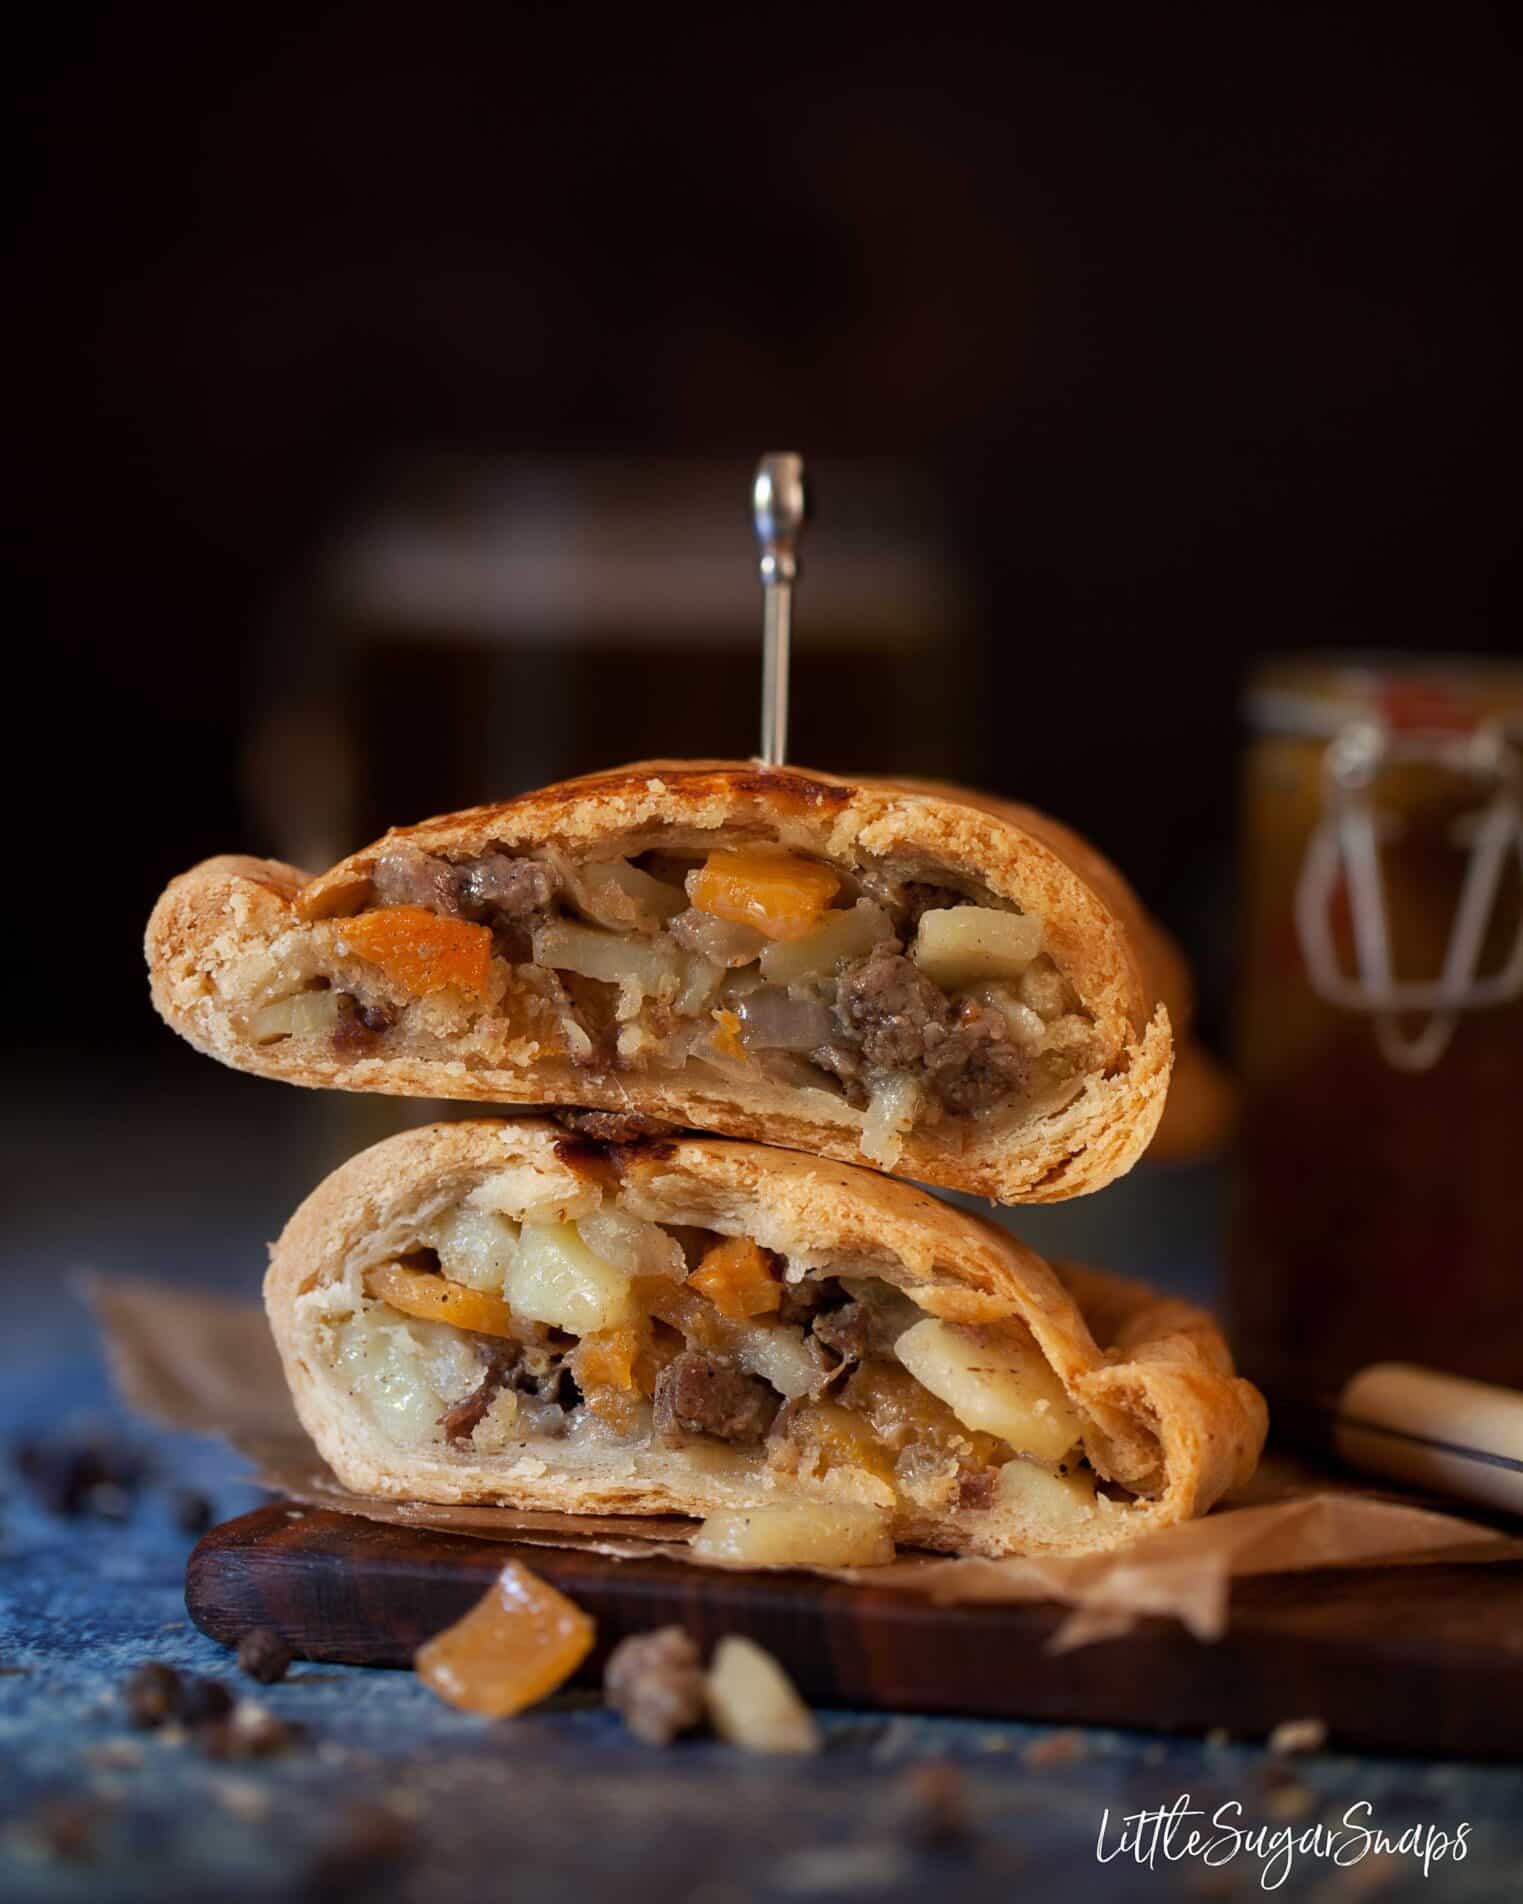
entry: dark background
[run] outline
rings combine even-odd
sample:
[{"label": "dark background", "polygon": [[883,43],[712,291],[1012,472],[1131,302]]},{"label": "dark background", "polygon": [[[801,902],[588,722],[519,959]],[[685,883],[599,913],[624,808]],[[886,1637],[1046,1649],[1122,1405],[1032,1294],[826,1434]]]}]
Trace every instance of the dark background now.
[{"label": "dark background", "polygon": [[[137,942],[163,881],[208,852],[286,850],[249,787],[247,739],[276,673],[309,670],[364,763],[373,707],[326,673],[321,630],[274,637],[334,525],[420,455],[596,457],[734,466],[739,589],[751,588],[741,508],[759,449],[799,446],[821,474],[812,560],[829,561],[830,471],[882,463],[926,481],[942,501],[947,570],[972,577],[980,609],[952,713],[916,723],[897,763],[862,759],[873,707],[902,689],[893,663],[809,676],[807,576],[800,607],[800,757],[827,766],[890,764],[978,779],[1057,810],[1104,844],[1205,964],[1207,1033],[1222,1036],[1238,684],[1257,653],[1313,645],[1505,651],[1517,624],[1502,590],[1516,532],[1514,363],[1504,289],[1518,221],[1510,139],[1517,79],[1498,10],[1285,7],[1006,9],[999,28],[929,9],[901,28],[885,11],[716,9],[700,25],[642,11],[613,26],[575,8],[365,6],[259,11],[70,10],[19,67],[23,205],[4,332],[15,471],[9,765],[22,768],[4,958],[9,1031],[25,1044],[86,1051],[114,1077],[197,1066],[150,1015]],[[754,744],[755,658],[739,653],[697,698],[668,691],[660,664],[617,700],[628,738],[568,731],[564,772],[646,752],[747,753]],[[514,787],[455,785],[450,736],[406,730],[405,670],[381,712],[389,820]],[[599,669],[581,650],[566,663],[595,698]]]}]

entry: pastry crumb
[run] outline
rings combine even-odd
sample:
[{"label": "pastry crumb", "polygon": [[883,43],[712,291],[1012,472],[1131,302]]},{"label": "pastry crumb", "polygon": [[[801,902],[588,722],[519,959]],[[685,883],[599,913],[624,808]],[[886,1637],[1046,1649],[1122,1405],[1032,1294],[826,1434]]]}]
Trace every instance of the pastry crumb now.
[{"label": "pastry crumb", "polygon": [[1289,1756],[1316,1753],[1324,1748],[1329,1733],[1326,1722],[1319,1718],[1308,1717],[1283,1721],[1274,1727],[1268,1737],[1267,1750],[1275,1756]]}]

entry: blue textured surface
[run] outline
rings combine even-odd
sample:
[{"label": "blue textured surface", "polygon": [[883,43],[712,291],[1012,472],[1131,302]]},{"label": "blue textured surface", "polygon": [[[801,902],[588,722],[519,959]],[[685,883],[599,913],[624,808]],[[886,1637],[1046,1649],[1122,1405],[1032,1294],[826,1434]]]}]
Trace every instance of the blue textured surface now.
[{"label": "blue textured surface", "polygon": [[[1393,1836],[1412,1827],[1472,1827],[1464,1863],[1368,1860],[1344,1872],[1299,1856],[1279,1895],[1403,1900],[1523,1897],[1523,1775],[1513,1769],[1335,1757],[1271,1762],[1259,1748],[1087,1731],[836,1713],[825,1718],[829,1750],[818,1761],[754,1760],[712,1743],[689,1742],[665,1754],[632,1745],[618,1723],[576,1695],[508,1725],[486,1726],[442,1707],[408,1674],[298,1665],[279,1686],[247,1689],[266,1707],[308,1729],[305,1748],[261,1765],[225,1765],[126,1726],[117,1689],[135,1663],[151,1657],[233,1678],[227,1655],[188,1626],[181,1598],[184,1558],[192,1542],[173,1526],[163,1486],[192,1485],[211,1493],[220,1518],[256,1501],[236,1460],[214,1445],[122,1427],[154,1452],[157,1479],[126,1524],[47,1517],[13,1482],[0,1533],[0,1898],[269,1898],[340,1893],[312,1872],[347,1806],[380,1801],[413,1821],[413,1851],[341,1893],[428,1901],[906,1897],[954,1891],[961,1898],[1250,1897],[1259,1894],[1261,1864],[1246,1852],[1213,1870],[1192,1859],[1096,1858],[1102,1816],[1109,1809],[1110,1846],[1126,1813],[1171,1804],[1184,1793],[1207,1811],[1236,1800],[1245,1826],[1305,1832],[1356,1802]],[[194,1275],[253,1289],[259,1229],[308,1156],[296,1144],[261,1160],[259,1191],[244,1188],[248,1166],[231,1144],[224,1181],[198,1170],[193,1193],[171,1167],[122,1177],[113,1221],[98,1203],[62,1215],[80,1234],[25,1233],[11,1288],[20,1298],[0,1339],[0,1429],[7,1438],[71,1413],[112,1417],[104,1375],[63,1272],[78,1264]],[[962,1773],[970,1818],[968,1842],[929,1851],[917,1840],[913,1770],[929,1761],[954,1761]],[[1184,1239],[1194,1233],[1201,1277],[1200,1222],[1216,1191],[1208,1182],[1162,1179],[1133,1195],[1151,1200],[1148,1231]],[[43,1854],[35,1828],[40,1803],[86,1793],[95,1803],[92,1855],[81,1861]],[[1103,1200],[1110,1222],[1137,1222],[1124,1188],[1097,1202],[1062,1235],[1060,1213],[1044,1213],[1043,1244],[1084,1249]],[[202,1247],[215,1220],[223,1247]]]}]

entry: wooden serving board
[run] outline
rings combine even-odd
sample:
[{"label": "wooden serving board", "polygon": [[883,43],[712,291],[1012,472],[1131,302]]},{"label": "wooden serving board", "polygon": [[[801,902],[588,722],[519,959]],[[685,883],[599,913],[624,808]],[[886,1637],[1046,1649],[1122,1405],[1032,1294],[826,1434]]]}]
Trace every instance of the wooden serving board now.
[{"label": "wooden serving board", "polygon": [[706,1649],[724,1633],[743,1632],[777,1655],[812,1703],[1187,1731],[1225,1727],[1235,1736],[1261,1736],[1285,1718],[1321,1717],[1337,1746],[1505,1759],[1523,1754],[1523,1563],[1420,1565],[1256,1577],[1235,1583],[1230,1630],[1219,1643],[1200,1644],[1173,1620],[1146,1617],[1125,1637],[1054,1655],[1045,1649],[1068,1610],[1051,1602],[939,1607],[915,1596],[783,1573],[723,1573],[663,1559],[617,1560],[589,1553],[394,1527],[321,1510],[293,1510],[275,1503],[210,1531],[188,1561],[186,1603],[196,1626],[227,1645],[258,1624],[276,1626],[307,1659],[405,1667],[419,1644],[470,1609],[508,1558],[518,1558],[596,1617],[600,1641],[584,1675],[595,1680],[608,1649],[624,1634],[679,1622]]}]

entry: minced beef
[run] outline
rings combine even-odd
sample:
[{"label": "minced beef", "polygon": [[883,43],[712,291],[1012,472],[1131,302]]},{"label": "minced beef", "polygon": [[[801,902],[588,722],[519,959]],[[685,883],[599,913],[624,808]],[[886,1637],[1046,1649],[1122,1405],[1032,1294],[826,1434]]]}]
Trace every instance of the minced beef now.
[{"label": "minced beef", "polygon": [[867,1064],[882,1070],[906,1070],[917,1067],[924,1056],[927,1030],[949,1026],[952,1008],[942,991],[888,940],[843,971],[838,984],[836,1011],[844,1029],[856,1036]]},{"label": "minced beef", "polygon": [[876,1070],[919,1072],[947,1111],[966,1115],[989,1107],[1021,1090],[1028,1079],[1027,1059],[1009,1039],[1005,1018],[992,1007],[966,1005],[959,1011],[912,960],[886,942],[846,969],[839,981],[835,1011],[844,1033],[859,1041],[863,1061]]},{"label": "minced beef", "polygon": [[927,1041],[925,1060],[928,1081],[946,1110],[959,1115],[986,1109],[1024,1089],[1030,1075],[1027,1055],[1009,1040],[1007,1023],[1002,1014],[988,1006],[966,1007],[943,1037]]},{"label": "minced beef", "polygon": [[381,906],[418,905],[443,916],[502,925],[521,922],[550,908],[558,886],[553,871],[541,862],[493,851],[461,862],[451,862],[409,846],[381,856],[371,873],[373,899]]},{"label": "minced beef", "polygon": [[705,1712],[705,1677],[696,1645],[683,1627],[672,1625],[626,1637],[613,1649],[604,1671],[603,1687],[605,1703],[621,1715],[631,1734],[648,1744],[664,1746],[700,1722]]},{"label": "minced beef", "polygon": [[872,1318],[867,1306],[860,1301],[852,1300],[840,1306],[817,1314],[813,1323],[813,1336],[845,1361],[860,1361],[868,1354],[872,1343]]},{"label": "minced beef", "polygon": [[658,1376],[654,1398],[654,1421],[659,1437],[669,1443],[679,1442],[684,1433],[705,1433],[727,1441],[758,1441],[765,1435],[779,1407],[779,1398],[759,1379],[743,1371],[729,1358],[688,1349],[675,1356]]}]

